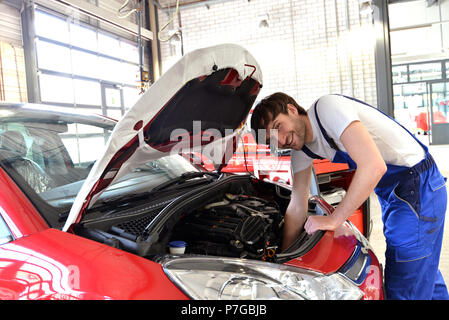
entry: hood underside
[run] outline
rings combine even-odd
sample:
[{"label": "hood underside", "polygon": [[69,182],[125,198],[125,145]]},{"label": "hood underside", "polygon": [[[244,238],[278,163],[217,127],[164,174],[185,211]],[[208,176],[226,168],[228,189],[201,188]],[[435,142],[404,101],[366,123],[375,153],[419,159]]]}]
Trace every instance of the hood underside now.
[{"label": "hood underside", "polygon": [[[103,156],[96,161],[75,200],[63,229],[67,231],[80,221],[86,210],[92,206],[104,190],[112,183],[133,169],[147,162],[170,154],[195,151],[203,152],[206,147],[215,151],[219,150],[219,165],[223,166],[232,155],[236,144],[236,140],[262,85],[262,75],[259,65],[249,52],[239,46],[231,44],[225,44],[194,51],[184,56],[144,93],[136,103],[116,125],[107,143]],[[217,151],[213,157],[217,160]]]}]

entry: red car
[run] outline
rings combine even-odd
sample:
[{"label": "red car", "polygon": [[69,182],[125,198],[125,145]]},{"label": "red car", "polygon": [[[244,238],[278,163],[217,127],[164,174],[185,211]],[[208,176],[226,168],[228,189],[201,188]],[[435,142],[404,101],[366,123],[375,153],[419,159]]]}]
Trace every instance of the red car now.
[{"label": "red car", "polygon": [[[415,120],[417,129],[421,129],[426,134],[430,131],[429,125],[429,121],[427,116],[427,112],[420,112],[416,117],[415,115]],[[431,119],[432,119],[433,123],[447,123],[447,120],[443,112],[442,112],[438,110],[433,112],[433,115]],[[439,103],[442,105],[446,104],[448,103],[443,101]]]},{"label": "red car", "polygon": [[[0,275],[0,299],[300,299],[383,299],[382,269],[366,238],[349,222],[332,232],[301,233],[296,241],[285,251],[280,250],[284,213],[289,200],[290,188],[260,180],[248,175],[201,171],[176,153],[192,150],[217,154],[221,146],[225,146],[224,154],[231,151],[263,81],[257,63],[247,51],[235,45],[222,45],[195,51],[185,56],[159,79],[118,123],[104,117],[70,114],[52,110],[45,106],[0,104]],[[315,194],[310,197],[310,214],[332,214],[333,208]],[[215,128],[215,130],[197,130],[194,123],[199,119],[203,128]],[[223,139],[207,139],[218,132]],[[189,143],[199,138],[199,145]]]}]

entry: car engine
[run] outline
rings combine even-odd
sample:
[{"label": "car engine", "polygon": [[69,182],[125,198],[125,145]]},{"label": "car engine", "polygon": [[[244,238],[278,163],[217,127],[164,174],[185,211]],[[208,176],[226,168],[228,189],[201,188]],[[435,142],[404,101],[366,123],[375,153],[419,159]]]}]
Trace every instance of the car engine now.
[{"label": "car engine", "polygon": [[270,260],[280,245],[280,236],[283,220],[277,203],[267,201],[253,196],[225,194],[222,201],[211,203],[181,218],[173,229],[170,240],[181,240],[187,242],[186,253],[237,257]]},{"label": "car engine", "polygon": [[281,248],[284,214],[288,201],[276,195],[272,188],[260,188],[254,189],[253,185],[242,183],[243,177],[234,177],[235,183],[229,183],[227,179],[221,183],[220,187],[207,190],[198,197],[190,195],[184,199],[174,194],[156,203],[144,203],[131,207],[125,206],[121,209],[79,225],[76,230],[77,234],[151,259],[156,258],[170,253],[169,243],[175,241],[181,241],[187,243],[184,254],[193,254],[245,258],[269,261],[274,261]]}]

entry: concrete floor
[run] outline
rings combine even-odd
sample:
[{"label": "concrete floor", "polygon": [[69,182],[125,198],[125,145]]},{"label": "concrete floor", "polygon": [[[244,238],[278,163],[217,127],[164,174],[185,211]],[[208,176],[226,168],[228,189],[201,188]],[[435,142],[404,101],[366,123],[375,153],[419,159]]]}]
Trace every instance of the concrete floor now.
[{"label": "concrete floor", "polygon": [[[381,213],[379,203],[375,194],[373,193],[370,197],[372,226],[372,230],[370,238],[370,243],[373,249],[383,266],[385,266],[385,247],[386,249],[385,239],[383,233],[383,226],[381,218]],[[449,288],[449,217],[449,207],[446,213],[446,219],[443,242],[442,251],[440,261],[440,269]],[[429,149],[443,175],[449,178],[449,145],[430,145]],[[427,136],[417,136],[424,144],[429,145]],[[449,192],[449,179],[446,185]]]}]

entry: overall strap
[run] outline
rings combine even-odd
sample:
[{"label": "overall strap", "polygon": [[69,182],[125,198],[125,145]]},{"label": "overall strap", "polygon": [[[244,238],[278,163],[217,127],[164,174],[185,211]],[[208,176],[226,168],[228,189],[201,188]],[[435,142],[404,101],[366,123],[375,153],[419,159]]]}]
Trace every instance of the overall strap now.
[{"label": "overall strap", "polygon": [[304,145],[301,150],[308,156],[311,158],[316,159],[322,160],[325,159],[320,156],[312,152],[309,148]]},{"label": "overall strap", "polygon": [[[316,119],[321,132],[323,136],[330,146],[332,148],[336,150],[336,151],[340,151],[340,150],[333,139],[328,135],[326,131],[322,125],[317,112],[317,107],[318,99],[313,106],[315,114]],[[312,152],[309,148],[304,145],[301,150],[308,156],[311,158],[316,159],[323,160],[324,158]]]},{"label": "overall strap", "polygon": [[315,103],[314,108],[315,116],[321,132],[323,136],[330,146],[332,148],[336,150],[337,151],[341,151],[332,138],[328,136],[327,132],[326,131],[322,125],[320,120],[318,116],[317,109],[317,107],[318,99]]}]

